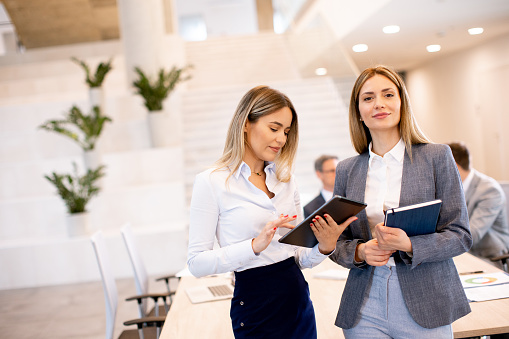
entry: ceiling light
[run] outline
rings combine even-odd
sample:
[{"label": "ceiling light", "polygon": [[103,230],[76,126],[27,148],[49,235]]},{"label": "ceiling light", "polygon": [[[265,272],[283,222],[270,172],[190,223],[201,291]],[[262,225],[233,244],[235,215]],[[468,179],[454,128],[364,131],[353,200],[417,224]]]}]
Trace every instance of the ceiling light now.
[{"label": "ceiling light", "polygon": [[326,75],[327,73],[327,69],[325,68],[318,68],[315,70],[315,74],[319,76]]},{"label": "ceiling light", "polygon": [[354,45],[352,48],[354,52],[364,52],[368,50],[368,46],[365,44],[356,44],[358,45]]},{"label": "ceiling light", "polygon": [[482,29],[484,28],[479,27],[477,28],[472,28],[468,29],[468,33],[471,35],[473,35],[482,34],[484,30]]},{"label": "ceiling light", "polygon": [[387,34],[399,33],[398,32],[400,31],[400,27],[396,25],[391,25],[383,27],[383,32]]},{"label": "ceiling light", "polygon": [[428,52],[436,52],[440,51],[441,47],[440,45],[428,45],[426,48]]}]

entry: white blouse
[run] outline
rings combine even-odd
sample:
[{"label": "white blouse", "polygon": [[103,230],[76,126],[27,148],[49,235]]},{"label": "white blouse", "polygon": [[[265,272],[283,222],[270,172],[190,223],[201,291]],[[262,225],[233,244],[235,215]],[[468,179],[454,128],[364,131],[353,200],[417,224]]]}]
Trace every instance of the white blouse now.
[{"label": "white blouse", "polygon": [[[297,215],[297,219],[291,223],[297,225],[303,218],[299,194],[293,177],[288,183],[279,182],[275,173],[275,163],[269,163],[265,168],[267,188],[276,195],[270,200],[267,194],[252,184],[248,179],[251,174],[249,166],[243,162],[237,171],[226,181],[229,173],[228,169],[217,170],[209,169],[197,175],[194,184],[190,210],[189,242],[188,251],[188,267],[191,273],[197,277],[234,271],[241,271],[251,268],[269,265],[294,256],[301,269],[314,267],[328,257],[319,252],[318,245],[312,248],[306,248],[279,243],[278,240],[290,230],[283,228],[279,228],[269,246],[257,256],[253,251],[251,243],[253,238],[257,237],[267,222],[277,219],[281,214],[290,216]],[[220,248],[214,248],[214,242],[216,238]]]},{"label": "white blouse", "polygon": [[[369,165],[366,182],[365,201],[367,203],[366,212],[370,228],[372,233],[376,224],[384,221],[384,210],[391,208],[399,207],[403,168],[405,149],[405,144],[401,138],[398,143],[388,152],[382,157],[376,154],[372,150],[372,144],[369,145]],[[391,257],[386,265],[389,266],[395,266],[394,258]]]}]

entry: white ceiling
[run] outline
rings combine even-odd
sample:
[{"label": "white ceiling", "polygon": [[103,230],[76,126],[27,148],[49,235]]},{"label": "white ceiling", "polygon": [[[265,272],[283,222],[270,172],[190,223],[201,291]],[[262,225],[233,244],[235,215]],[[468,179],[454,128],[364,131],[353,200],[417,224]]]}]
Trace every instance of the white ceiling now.
[{"label": "white ceiling", "polygon": [[[361,23],[341,40],[342,45],[354,60],[359,69],[380,63],[390,65],[402,70],[408,70],[416,66],[433,60],[483,43],[498,36],[509,32],[509,0],[392,0],[384,7]],[[387,25],[399,25],[401,29],[399,33],[393,34],[386,34],[382,32],[382,28]],[[352,52],[352,46],[360,43],[367,44],[369,48],[367,52],[357,53]],[[484,27],[484,34],[470,36],[466,30],[473,27]],[[431,44],[438,44],[442,47],[441,51],[434,53],[426,52],[426,46]]]},{"label": "white ceiling", "polygon": [[[471,48],[503,34],[509,34],[509,0],[306,0],[274,0],[275,8],[305,3],[310,4],[323,3],[329,5],[329,23],[351,21],[350,27],[347,34],[342,34],[341,40],[337,42],[343,48],[330,48],[328,55],[324,53],[323,59],[330,62],[336,58],[342,49],[354,62],[359,70],[374,64],[383,63],[401,70],[409,70],[416,66],[467,48]],[[27,12],[37,16],[39,21],[46,17],[52,25],[37,21],[38,27],[44,27],[44,30],[39,29],[27,32],[39,39],[54,39],[45,43],[38,41],[40,47],[61,44],[81,42],[59,36],[69,32],[75,37],[79,29],[75,26],[64,29],[54,22],[66,23],[62,16],[51,14],[64,3],[69,7],[72,1],[76,2],[75,8],[79,11],[81,7],[76,5],[83,3],[93,9],[90,21],[97,22],[100,39],[110,39],[118,36],[118,18],[115,7],[117,0],[71,0],[22,2],[15,0],[0,0],[5,4],[10,4],[14,15],[27,20]],[[220,6],[224,4],[238,4],[238,0],[202,0],[210,6]],[[401,29],[399,33],[389,35],[382,33],[382,28],[387,25],[399,25]],[[470,37],[466,30],[473,27],[484,27],[484,34]],[[354,53],[351,48],[358,43],[368,44],[368,52]],[[426,46],[430,44],[441,44],[442,50],[436,53],[426,52]],[[171,0],[184,2],[196,6],[203,3],[195,0]],[[308,66],[321,67],[318,60]],[[18,33],[22,31],[23,21],[21,21]],[[204,10],[203,6],[194,10],[199,12]],[[90,26],[82,26],[87,31],[91,31]],[[36,15],[45,9],[45,15]],[[90,41],[90,37],[86,38],[82,41]],[[349,17],[340,17],[346,13]],[[354,12],[348,11],[355,7]],[[105,2],[111,6],[105,7]]]}]

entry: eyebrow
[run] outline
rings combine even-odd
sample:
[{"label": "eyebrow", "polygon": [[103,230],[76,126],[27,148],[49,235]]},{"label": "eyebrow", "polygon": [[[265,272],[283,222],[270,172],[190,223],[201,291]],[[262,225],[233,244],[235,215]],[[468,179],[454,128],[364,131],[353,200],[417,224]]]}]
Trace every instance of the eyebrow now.
[{"label": "eyebrow", "polygon": [[[381,92],[386,92],[392,90],[396,91],[395,90],[394,88],[385,88],[384,90],[383,88]],[[372,91],[368,91],[370,92],[364,92],[359,95],[374,94],[374,92]]]},{"label": "eyebrow", "polygon": [[[275,124],[281,127],[284,127],[283,124],[277,121],[273,121],[269,123]],[[290,129],[292,127],[290,126],[288,127],[284,128],[286,129]]]}]

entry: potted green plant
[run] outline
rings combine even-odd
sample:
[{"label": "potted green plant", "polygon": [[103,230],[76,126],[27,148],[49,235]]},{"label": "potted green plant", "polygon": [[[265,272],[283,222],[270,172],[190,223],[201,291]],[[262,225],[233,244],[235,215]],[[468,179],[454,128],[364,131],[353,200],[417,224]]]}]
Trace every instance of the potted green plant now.
[{"label": "potted green plant", "polygon": [[44,177],[56,187],[58,195],[61,197],[65,204],[68,212],[68,234],[71,236],[86,235],[88,232],[86,223],[88,215],[86,207],[91,198],[95,196],[99,193],[100,189],[96,182],[104,175],[104,166],[100,166],[95,169],[88,169],[85,175],[79,176],[77,166],[73,161],[73,174],[60,174],[53,172],[50,176],[46,175]]},{"label": "potted green plant", "polygon": [[39,126],[42,129],[55,132],[68,137],[78,143],[81,148],[85,151],[85,163],[89,169],[97,167],[99,164],[98,157],[96,152],[92,152],[101,133],[106,122],[111,122],[112,120],[107,116],[102,115],[99,107],[95,105],[92,109],[92,113],[88,115],[83,114],[81,110],[77,106],[73,106],[67,113],[64,119],[56,120],[50,120]]},{"label": "potted green plant", "polygon": [[192,77],[187,72],[192,66],[189,65],[182,68],[174,66],[168,71],[160,69],[155,80],[151,80],[139,67],[134,67],[138,77],[132,82],[136,90],[136,94],[139,94],[144,99],[144,105],[148,111],[148,123],[152,144],[155,147],[164,145],[164,138],[168,131],[165,128],[163,110],[163,102],[173,91],[178,83],[188,80]]},{"label": "potted green plant", "polygon": [[102,107],[103,100],[103,96],[102,85],[105,78],[107,74],[112,68],[112,59],[110,59],[106,62],[100,62],[97,67],[94,73],[92,73],[90,68],[86,62],[75,57],[72,57],[71,60],[82,67],[85,72],[85,81],[89,87],[89,95],[91,107],[98,106]]},{"label": "potted green plant", "polygon": [[171,93],[179,82],[189,80],[192,76],[183,74],[192,66],[187,66],[180,68],[173,66],[171,70],[167,72],[163,69],[159,70],[157,77],[154,81],[151,81],[139,67],[134,67],[139,78],[132,82],[137,91],[137,92],[144,100],[144,104],[149,112],[160,112],[163,108],[163,102]]}]

